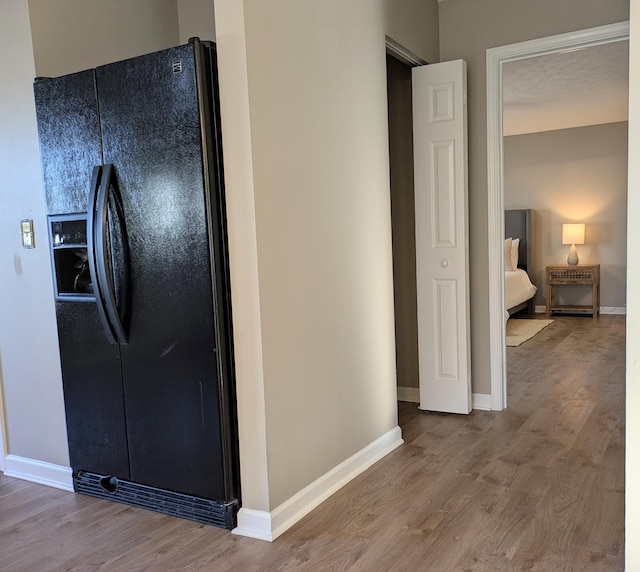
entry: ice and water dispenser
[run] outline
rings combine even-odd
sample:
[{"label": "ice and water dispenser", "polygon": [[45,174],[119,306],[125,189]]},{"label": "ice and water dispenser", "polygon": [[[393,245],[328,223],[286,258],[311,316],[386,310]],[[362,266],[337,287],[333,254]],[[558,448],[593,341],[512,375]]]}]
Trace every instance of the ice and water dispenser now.
[{"label": "ice and water dispenser", "polygon": [[75,298],[79,300],[88,299],[93,299],[93,286],[90,276],[87,245],[87,220],[83,215],[49,216],[50,241],[52,249],[56,294],[56,299],[66,299]]}]

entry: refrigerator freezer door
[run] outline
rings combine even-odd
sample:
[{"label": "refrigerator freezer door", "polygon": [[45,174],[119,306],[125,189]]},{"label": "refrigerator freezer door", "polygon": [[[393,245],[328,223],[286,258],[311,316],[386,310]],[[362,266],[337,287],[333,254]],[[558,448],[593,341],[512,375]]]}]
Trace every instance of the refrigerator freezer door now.
[{"label": "refrigerator freezer door", "polygon": [[[87,258],[86,237],[86,213],[94,166],[102,164],[100,135],[93,69],[64,77],[35,81],[34,90],[48,219],[58,230],[52,232],[52,258],[57,296],[56,307],[70,458],[73,469],[113,474],[125,479],[130,476],[126,435],[119,345],[108,345],[100,322],[91,280],[85,285],[86,290],[79,289],[80,282],[86,278],[78,267]],[[72,272],[72,280],[65,281],[64,270]]]},{"label": "refrigerator freezer door", "polygon": [[97,68],[96,72],[103,142],[104,162],[115,164],[128,237],[131,274],[128,346],[121,346],[123,378],[132,481],[215,500],[225,500],[221,423],[218,390],[218,368],[210,250],[204,185],[202,137],[196,83],[193,46],[189,45]]},{"label": "refrigerator freezer door", "polygon": [[95,96],[94,71],[90,70],[62,77],[37,81],[34,85],[44,187],[47,205],[47,214],[54,215],[86,212],[93,167],[102,163],[98,114]]}]

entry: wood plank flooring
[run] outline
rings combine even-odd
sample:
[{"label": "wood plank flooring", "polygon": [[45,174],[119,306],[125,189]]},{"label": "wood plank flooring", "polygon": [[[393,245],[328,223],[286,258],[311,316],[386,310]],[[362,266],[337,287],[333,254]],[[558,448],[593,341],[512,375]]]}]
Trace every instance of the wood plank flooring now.
[{"label": "wood plank flooring", "polygon": [[405,444],[346,486],[272,544],[236,536],[212,527],[0,476],[0,571],[100,570],[131,571],[197,570],[259,572],[277,570],[430,571],[565,570],[622,571],[624,567],[624,317],[603,316],[596,320],[585,317],[555,317],[555,322],[521,347],[508,349],[509,407],[505,412],[473,412],[469,417],[419,412],[413,403],[398,404]]}]

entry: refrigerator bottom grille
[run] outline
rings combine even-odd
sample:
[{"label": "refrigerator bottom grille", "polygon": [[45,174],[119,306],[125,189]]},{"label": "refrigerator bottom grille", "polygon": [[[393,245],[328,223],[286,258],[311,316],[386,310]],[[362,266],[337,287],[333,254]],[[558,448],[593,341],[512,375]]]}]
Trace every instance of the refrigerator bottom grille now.
[{"label": "refrigerator bottom grille", "polygon": [[133,482],[120,480],[110,476],[100,475],[84,471],[76,471],[73,476],[74,490],[79,493],[103,499],[114,501],[133,506],[143,508],[205,524],[231,529],[236,527],[237,501],[227,504],[221,504],[213,500],[165,490]]}]

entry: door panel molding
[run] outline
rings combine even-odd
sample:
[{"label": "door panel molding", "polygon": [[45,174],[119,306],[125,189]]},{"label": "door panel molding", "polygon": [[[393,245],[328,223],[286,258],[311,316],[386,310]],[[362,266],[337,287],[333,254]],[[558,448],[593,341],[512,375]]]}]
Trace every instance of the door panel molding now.
[{"label": "door panel molding", "polygon": [[456,247],[456,242],[455,196],[455,140],[443,140],[431,143],[431,159],[432,185],[434,190],[432,210],[433,246],[442,247]]},{"label": "door panel molding", "polygon": [[457,381],[459,374],[457,344],[457,334],[455,326],[457,322],[456,300],[458,295],[457,290],[457,279],[434,280],[434,313],[436,317],[434,321],[434,335],[437,346],[435,368],[436,380],[441,381]]}]

